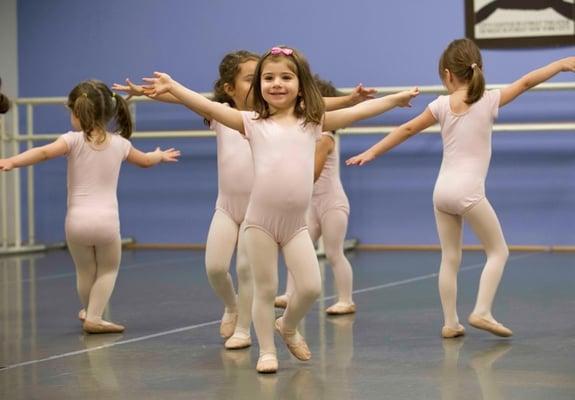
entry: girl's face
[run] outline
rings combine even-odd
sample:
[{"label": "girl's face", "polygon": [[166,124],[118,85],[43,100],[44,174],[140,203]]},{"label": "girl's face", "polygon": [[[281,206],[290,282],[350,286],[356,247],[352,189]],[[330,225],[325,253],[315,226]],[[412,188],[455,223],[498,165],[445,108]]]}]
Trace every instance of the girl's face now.
[{"label": "girl's face", "polygon": [[233,87],[230,85],[225,88],[226,92],[233,100],[238,110],[249,110],[253,108],[253,94],[250,90],[254,74],[255,68],[257,64],[257,60],[249,60],[239,65],[239,71],[235,78]]},{"label": "girl's face", "polygon": [[296,101],[299,94],[299,80],[297,74],[290,68],[291,64],[285,59],[279,59],[277,60],[270,60],[263,63],[261,75],[261,91],[262,96],[269,106],[271,111],[283,110],[295,107]]}]

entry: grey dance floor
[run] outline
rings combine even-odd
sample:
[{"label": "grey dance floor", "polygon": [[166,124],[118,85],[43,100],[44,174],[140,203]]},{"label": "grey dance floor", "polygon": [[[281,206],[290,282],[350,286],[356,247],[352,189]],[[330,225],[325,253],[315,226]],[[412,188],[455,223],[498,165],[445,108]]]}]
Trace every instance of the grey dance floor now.
[{"label": "grey dance floor", "polygon": [[359,310],[355,316],[327,317],[322,311],[332,300],[332,280],[328,265],[325,269],[326,293],[301,324],[314,358],[306,363],[295,360],[276,336],[280,368],[277,375],[260,376],[254,371],[258,348],[226,352],[217,331],[222,308],[209,288],[203,267],[203,251],[124,251],[122,268],[107,316],[128,327],[122,335],[84,335],[75,317],[79,308],[71,259],[65,251],[0,259],[1,312],[0,399],[461,399],[575,399],[575,253],[512,253],[496,301],[495,316],[514,330],[516,336],[505,340],[466,326],[466,316],[472,309],[483,259],[481,252],[466,252],[459,278],[459,313],[469,333],[462,339],[442,340],[439,335],[442,322],[436,276],[440,255],[435,252],[354,252],[349,255],[355,271],[355,300]]}]

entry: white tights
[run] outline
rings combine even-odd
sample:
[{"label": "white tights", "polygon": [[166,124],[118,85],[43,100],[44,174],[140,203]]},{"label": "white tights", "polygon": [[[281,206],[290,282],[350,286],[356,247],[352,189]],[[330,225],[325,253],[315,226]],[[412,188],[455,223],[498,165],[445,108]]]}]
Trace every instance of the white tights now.
[{"label": "white tights", "polygon": [[[251,274],[244,243],[244,227],[238,225],[224,212],[216,209],[211,223],[207,239],[205,261],[208,279],[217,296],[221,299],[225,306],[226,312],[233,313],[238,312],[238,321],[236,327],[236,332],[241,332],[249,335],[250,331],[253,290],[251,278]],[[232,256],[237,245],[236,264],[238,283],[238,293],[237,300],[231,276],[229,270]]]},{"label": "white tights", "polygon": [[462,216],[449,214],[435,209],[435,214],[442,253],[441,264],[439,274],[439,289],[444,316],[445,326],[457,328],[459,321],[456,309],[457,285],[457,275],[460,266],[462,254],[462,229],[463,219],[471,226],[484,248],[487,259],[481,276],[476,303],[473,313],[493,321],[494,319],[491,313],[493,301],[509,254],[507,245],[504,238],[499,221],[489,201],[485,198]]},{"label": "white tights", "polygon": [[[274,341],[274,300],[277,293],[278,283],[278,244],[264,231],[255,227],[248,227],[245,232],[245,241],[254,280],[254,299],[252,313],[254,325],[260,348],[260,355],[272,353],[276,353]],[[295,235],[281,250],[287,267],[294,279],[294,290],[283,316],[283,328],[286,333],[295,332],[297,326],[319,296],[321,291],[321,280],[317,258],[307,230],[303,230]]]},{"label": "white tights", "polygon": [[103,313],[112,294],[119,269],[121,258],[121,241],[119,235],[118,238],[108,244],[93,246],[82,245],[68,241],[68,248],[75,264],[77,280],[77,289],[79,297],[87,313],[86,319],[95,322],[101,322]]},{"label": "white tights", "polygon": [[[349,304],[353,303],[352,297],[353,279],[353,275],[352,268],[344,253],[344,242],[347,231],[348,219],[348,214],[342,210],[338,209],[333,209],[326,212],[319,223],[310,223],[309,227],[311,239],[314,243],[322,236],[326,257],[332,268],[335,283],[338,302]],[[290,296],[293,291],[293,277],[288,273],[286,289],[286,295]]]}]

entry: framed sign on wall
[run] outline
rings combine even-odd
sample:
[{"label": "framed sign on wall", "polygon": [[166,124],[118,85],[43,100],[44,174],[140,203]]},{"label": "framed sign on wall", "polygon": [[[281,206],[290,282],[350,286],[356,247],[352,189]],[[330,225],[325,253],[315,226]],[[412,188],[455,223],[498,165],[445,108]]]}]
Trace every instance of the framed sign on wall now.
[{"label": "framed sign on wall", "polygon": [[575,45],[575,0],[465,0],[466,28],[466,36],[475,41],[481,48],[501,48],[542,47],[569,45]]}]

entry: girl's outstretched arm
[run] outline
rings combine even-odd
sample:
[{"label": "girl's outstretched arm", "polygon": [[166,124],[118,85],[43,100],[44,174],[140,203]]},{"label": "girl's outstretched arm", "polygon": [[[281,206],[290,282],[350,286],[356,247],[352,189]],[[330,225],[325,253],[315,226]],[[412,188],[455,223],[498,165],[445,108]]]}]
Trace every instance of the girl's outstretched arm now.
[{"label": "girl's outstretched arm", "polygon": [[378,90],[371,88],[365,88],[361,83],[356,86],[352,92],[344,96],[328,97],[323,97],[325,105],[326,111],[330,111],[353,106],[367,100],[374,98]]},{"label": "girl's outstretched arm", "polygon": [[158,146],[154,152],[149,152],[145,153],[133,147],[128,154],[127,161],[133,164],[143,168],[148,168],[156,165],[162,162],[177,162],[180,155],[180,151],[173,148],[165,150],[161,150]]},{"label": "girl's outstretched arm", "polygon": [[410,103],[411,99],[418,95],[420,91],[416,88],[411,89],[375,99],[365,101],[352,107],[347,108],[335,111],[326,112],[325,114],[322,131],[333,131],[348,126],[354,122],[375,116],[398,106],[403,107],[410,107]]},{"label": "girl's outstretched arm", "polygon": [[63,138],[58,138],[57,140],[47,145],[30,149],[18,155],[5,159],[0,159],[0,171],[8,171],[14,168],[16,168],[28,166],[67,154],[68,150],[68,146]]},{"label": "girl's outstretched arm", "polygon": [[244,134],[244,126],[241,112],[233,108],[217,102],[208,99],[198,93],[187,88],[171,78],[168,74],[155,72],[153,78],[143,78],[149,85],[144,86],[145,94],[151,97],[155,97],[163,94],[168,93],[179,99],[181,103],[195,112],[203,116],[209,120],[215,120],[232,129]]},{"label": "girl's outstretched arm", "polygon": [[363,165],[395,147],[417,133],[433,125],[437,122],[430,110],[427,107],[426,110],[418,116],[395,129],[377,143],[362,153],[352,157],[346,160],[346,165]]},{"label": "girl's outstretched arm", "polygon": [[543,67],[530,72],[508,86],[502,89],[501,88],[500,102],[499,107],[502,107],[507,104],[526,91],[539,84],[549,79],[560,72],[575,72],[575,57],[568,57],[551,63]]}]

